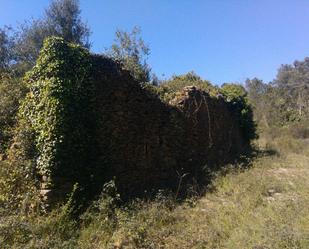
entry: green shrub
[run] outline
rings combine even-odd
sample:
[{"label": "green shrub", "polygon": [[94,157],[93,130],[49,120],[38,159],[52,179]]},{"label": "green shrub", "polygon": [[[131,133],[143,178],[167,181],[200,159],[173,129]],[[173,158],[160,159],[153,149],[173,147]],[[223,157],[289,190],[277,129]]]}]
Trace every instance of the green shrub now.
[{"label": "green shrub", "polygon": [[36,183],[33,179],[32,165],[30,161],[20,162],[14,162],[0,161],[0,216],[5,214],[20,213],[20,212],[25,214],[38,211],[40,201],[36,186]]},{"label": "green shrub", "polygon": [[231,110],[236,116],[238,118],[241,129],[245,138],[248,143],[253,139],[257,138],[256,125],[253,119],[253,113],[251,105],[249,103],[246,90],[241,85],[235,84],[223,84],[220,90],[224,96],[226,100],[230,105]]},{"label": "green shrub", "polygon": [[0,72],[0,154],[5,154],[10,145],[10,143],[14,133],[14,127],[16,123],[16,115],[18,111],[20,101],[24,98],[26,91],[26,87],[19,78],[13,76],[7,72]]},{"label": "green shrub", "polygon": [[219,93],[218,88],[217,88],[210,83],[209,81],[201,79],[200,77],[193,72],[189,72],[189,73],[182,75],[177,76],[173,76],[171,79],[166,81],[160,85],[159,86],[157,92],[160,97],[163,101],[168,102],[174,98],[176,96],[177,92],[182,91],[184,87],[189,86],[194,86],[209,93],[211,96],[215,96]]}]

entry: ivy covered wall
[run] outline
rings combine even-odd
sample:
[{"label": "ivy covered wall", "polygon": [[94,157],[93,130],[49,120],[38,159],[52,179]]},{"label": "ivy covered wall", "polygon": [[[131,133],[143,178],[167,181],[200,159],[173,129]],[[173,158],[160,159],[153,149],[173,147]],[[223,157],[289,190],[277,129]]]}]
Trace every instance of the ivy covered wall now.
[{"label": "ivy covered wall", "polygon": [[124,198],[160,188],[175,188],[179,182],[179,175],[186,175],[183,184],[204,178],[209,170],[214,170],[224,163],[239,154],[247,143],[239,124],[239,114],[233,112],[224,98],[212,96],[196,87],[187,87],[175,93],[169,102],[160,98],[160,89],[136,82],[127,71],[123,71],[119,65],[111,59],[96,55],[92,55],[82,47],[64,42],[61,38],[48,38],[45,43],[36,65],[26,78],[29,92],[20,109],[20,119],[29,124],[33,133],[36,154],[34,158],[36,169],[41,178],[42,194],[51,201],[62,200],[77,181],[81,188],[91,195],[99,194],[102,186],[106,181],[114,179]]},{"label": "ivy covered wall", "polygon": [[36,65],[27,75],[25,79],[28,87],[29,91],[20,109],[20,117],[29,124],[34,134],[37,154],[35,159],[37,172],[44,180],[46,187],[50,187],[61,188],[66,184],[68,192],[73,182],[85,182],[89,180],[93,170],[92,156],[94,144],[93,143],[93,131],[95,120],[93,111],[94,99],[94,85],[91,76],[92,66],[88,50],[84,49],[77,45],[65,43],[62,38],[51,38],[46,40]]}]

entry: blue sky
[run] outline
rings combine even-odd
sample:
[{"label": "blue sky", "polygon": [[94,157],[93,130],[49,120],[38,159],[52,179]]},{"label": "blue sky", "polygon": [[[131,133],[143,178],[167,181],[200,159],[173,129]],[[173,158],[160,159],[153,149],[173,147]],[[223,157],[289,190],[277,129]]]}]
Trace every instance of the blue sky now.
[{"label": "blue sky", "polygon": [[[269,82],[275,77],[278,67],[282,64],[291,63],[296,59],[300,60],[309,55],[309,0],[133,0],[81,0],[82,16],[88,23],[93,33],[91,38],[93,45],[92,50],[96,52],[102,52],[112,44],[116,29],[131,30],[136,24],[142,28],[142,37],[150,47],[151,53],[148,61],[153,71],[161,78],[167,78],[174,74],[181,74],[193,70],[202,77],[211,81],[216,84],[221,84],[225,82],[242,82],[247,78],[257,77]],[[0,26],[8,24],[15,26],[32,17],[40,17],[48,4],[49,0],[0,0]]]}]

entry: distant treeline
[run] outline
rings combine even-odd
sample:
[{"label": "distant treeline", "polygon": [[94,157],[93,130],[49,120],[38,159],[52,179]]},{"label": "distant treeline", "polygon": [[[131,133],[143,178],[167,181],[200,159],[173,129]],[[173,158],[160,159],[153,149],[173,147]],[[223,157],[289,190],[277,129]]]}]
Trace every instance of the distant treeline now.
[{"label": "distant treeline", "polygon": [[247,80],[245,84],[250,102],[254,109],[255,118],[261,127],[280,126],[307,120],[309,113],[309,58],[307,57],[302,61],[296,61],[291,65],[283,65],[279,68],[277,76],[272,82],[266,83],[256,78]]}]

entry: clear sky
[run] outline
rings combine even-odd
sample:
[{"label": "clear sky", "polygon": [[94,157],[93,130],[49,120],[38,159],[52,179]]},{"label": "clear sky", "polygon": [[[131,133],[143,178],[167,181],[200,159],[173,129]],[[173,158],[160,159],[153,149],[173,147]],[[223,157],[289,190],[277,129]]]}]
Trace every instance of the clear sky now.
[{"label": "clear sky", "polygon": [[[193,70],[202,77],[211,81],[216,84],[221,84],[225,82],[242,82],[247,78],[257,77],[269,82],[275,77],[278,67],[282,64],[291,63],[296,59],[300,60],[309,55],[309,0],[80,0],[83,19],[87,21],[93,33],[91,37],[93,51],[102,52],[112,44],[115,32],[117,28],[130,31],[136,24],[142,28],[142,37],[150,47],[151,53],[148,61],[153,71],[161,78],[166,78],[174,74],[181,74]],[[0,0],[0,26],[9,24],[15,26],[32,17],[36,18],[42,15],[43,9],[48,6],[49,0]]]}]

